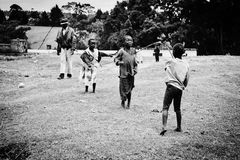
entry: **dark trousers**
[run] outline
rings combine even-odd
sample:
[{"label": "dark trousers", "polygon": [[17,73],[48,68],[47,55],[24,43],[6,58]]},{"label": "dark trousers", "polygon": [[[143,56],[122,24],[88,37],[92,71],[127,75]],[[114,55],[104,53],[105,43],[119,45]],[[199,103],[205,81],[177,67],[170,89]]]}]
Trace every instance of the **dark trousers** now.
[{"label": "dark trousers", "polygon": [[176,112],[180,112],[181,111],[180,108],[181,104],[182,90],[179,89],[171,85],[167,85],[167,86],[164,97],[163,106],[163,111],[164,109],[168,110],[173,100],[174,111]]}]

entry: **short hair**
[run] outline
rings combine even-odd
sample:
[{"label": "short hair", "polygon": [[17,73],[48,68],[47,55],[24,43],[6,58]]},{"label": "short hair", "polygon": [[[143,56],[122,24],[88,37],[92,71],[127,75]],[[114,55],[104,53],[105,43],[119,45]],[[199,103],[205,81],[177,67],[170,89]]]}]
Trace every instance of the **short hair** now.
[{"label": "short hair", "polygon": [[96,39],[92,38],[88,40],[88,44],[90,44],[91,41],[96,41]]},{"label": "short hair", "polygon": [[183,44],[179,43],[176,43],[173,47],[173,56],[176,58],[181,58],[182,56],[185,52],[185,50]]}]

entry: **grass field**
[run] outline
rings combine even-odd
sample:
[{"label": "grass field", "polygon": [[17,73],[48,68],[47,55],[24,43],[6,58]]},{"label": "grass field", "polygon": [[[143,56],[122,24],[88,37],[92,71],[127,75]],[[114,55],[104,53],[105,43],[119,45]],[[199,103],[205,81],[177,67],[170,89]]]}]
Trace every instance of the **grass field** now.
[{"label": "grass field", "polygon": [[[118,90],[119,81],[118,77],[118,68],[112,63],[110,58],[104,58],[99,73],[96,93],[84,94],[84,87],[78,78],[80,67],[78,55],[73,56],[74,62],[74,71],[72,79],[65,79],[60,81],[56,79],[59,73],[59,57],[53,54],[34,55],[30,58],[7,61],[1,60],[0,67],[0,143],[0,159],[42,159],[46,160],[63,159],[77,160],[82,159],[173,159],[202,159],[206,160],[219,159],[240,159],[240,57],[230,56],[211,56],[189,57],[184,58],[190,63],[191,75],[188,88],[184,92],[182,102],[183,126],[183,133],[175,133],[176,120],[172,105],[169,113],[167,133],[163,136],[159,135],[161,128],[161,113],[151,111],[155,109],[161,111],[163,98],[165,90],[164,77],[164,68],[165,58],[156,63],[153,57],[144,57],[144,63],[139,65],[139,72],[136,77],[136,82],[132,98],[132,105],[130,110],[125,110],[120,107],[120,98]],[[17,88],[20,82],[25,84],[25,88]]]}]

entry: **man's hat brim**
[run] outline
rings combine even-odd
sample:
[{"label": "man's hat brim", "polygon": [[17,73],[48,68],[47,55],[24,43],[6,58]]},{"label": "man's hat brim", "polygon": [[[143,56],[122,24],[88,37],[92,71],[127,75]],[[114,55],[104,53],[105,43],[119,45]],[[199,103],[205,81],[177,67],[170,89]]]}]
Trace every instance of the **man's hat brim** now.
[{"label": "man's hat brim", "polygon": [[69,22],[61,22],[60,24],[62,25],[67,24],[69,24]]}]

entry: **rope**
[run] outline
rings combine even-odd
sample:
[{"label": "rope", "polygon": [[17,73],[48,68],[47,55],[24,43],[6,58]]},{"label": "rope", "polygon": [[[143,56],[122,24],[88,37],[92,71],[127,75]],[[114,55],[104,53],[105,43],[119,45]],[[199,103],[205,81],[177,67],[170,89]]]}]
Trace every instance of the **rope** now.
[{"label": "rope", "polygon": [[41,44],[38,49],[39,50],[42,46],[46,39],[53,27],[54,26],[52,26],[49,31],[48,31]]}]

